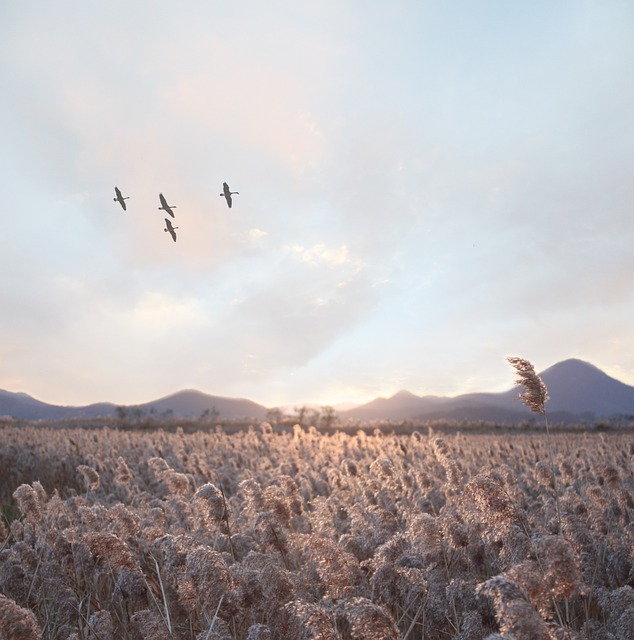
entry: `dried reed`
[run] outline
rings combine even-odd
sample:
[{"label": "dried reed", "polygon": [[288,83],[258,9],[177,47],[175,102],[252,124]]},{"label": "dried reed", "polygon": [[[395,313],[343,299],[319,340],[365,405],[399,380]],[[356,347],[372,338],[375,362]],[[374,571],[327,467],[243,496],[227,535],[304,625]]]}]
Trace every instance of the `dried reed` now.
[{"label": "dried reed", "polygon": [[534,366],[530,361],[517,357],[508,357],[507,360],[516,371],[516,384],[524,388],[518,398],[533,412],[543,415],[547,436],[548,450],[551,469],[553,488],[556,504],[558,527],[559,533],[562,534],[562,522],[555,468],[549,425],[545,405],[549,398],[547,387],[541,378],[536,372]]}]

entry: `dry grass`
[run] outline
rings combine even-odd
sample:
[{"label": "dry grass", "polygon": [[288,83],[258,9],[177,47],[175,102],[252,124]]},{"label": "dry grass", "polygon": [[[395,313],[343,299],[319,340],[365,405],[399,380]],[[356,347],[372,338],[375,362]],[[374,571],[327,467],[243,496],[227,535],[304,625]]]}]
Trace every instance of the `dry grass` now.
[{"label": "dry grass", "polygon": [[634,637],[634,469],[634,437],[630,434],[551,434],[560,511],[557,515],[546,435],[462,435],[358,433],[323,435],[311,428],[275,434],[267,424],[238,433],[139,433],[100,429],[55,429],[25,425],[0,427],[0,498],[5,519],[0,527],[0,637],[85,640],[196,639],[268,640],[333,639],[481,640],[485,638],[629,640]]}]

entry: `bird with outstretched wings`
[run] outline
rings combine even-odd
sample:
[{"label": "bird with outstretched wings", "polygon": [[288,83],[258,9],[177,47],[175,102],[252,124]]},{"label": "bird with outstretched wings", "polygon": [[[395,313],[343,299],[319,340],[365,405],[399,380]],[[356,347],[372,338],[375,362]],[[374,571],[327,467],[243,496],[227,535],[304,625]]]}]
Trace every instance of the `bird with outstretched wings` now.
[{"label": "bird with outstretched wings", "polygon": [[220,194],[221,197],[225,197],[226,200],[229,208],[233,207],[232,206],[232,195],[240,193],[236,191],[231,191],[228,184],[225,181],[223,184],[223,193]]},{"label": "bird with outstretched wings", "polygon": [[172,210],[173,209],[178,208],[174,205],[169,205],[166,200],[163,194],[159,193],[159,198],[161,205],[161,206],[157,209],[166,211],[170,216],[175,217],[175,215]]},{"label": "bird with outstretched wings", "polygon": [[125,211],[127,207],[126,206],[125,200],[129,199],[129,197],[123,197],[121,192],[119,188],[115,186],[115,191],[116,197],[112,200],[119,203],[123,209]]},{"label": "bird with outstretched wings", "polygon": [[176,242],[177,238],[175,230],[176,229],[180,228],[178,227],[174,227],[171,222],[169,218],[165,218],[166,227],[164,229],[165,232],[169,232],[174,242]]}]

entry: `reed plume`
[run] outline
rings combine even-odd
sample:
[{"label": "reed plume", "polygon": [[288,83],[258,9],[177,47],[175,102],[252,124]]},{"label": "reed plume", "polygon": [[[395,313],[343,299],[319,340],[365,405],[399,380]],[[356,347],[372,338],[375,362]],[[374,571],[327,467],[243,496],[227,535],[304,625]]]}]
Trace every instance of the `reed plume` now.
[{"label": "reed plume", "polygon": [[476,589],[479,593],[488,597],[492,600],[497,620],[503,637],[513,638],[517,640],[549,640],[550,636],[546,624],[531,605],[522,589],[513,581],[500,575],[491,578]]},{"label": "reed plume", "polygon": [[94,491],[99,488],[100,484],[100,477],[98,472],[93,468],[87,465],[78,465],[77,470],[82,476],[85,485],[88,490],[92,490]]},{"label": "reed plume", "polygon": [[545,415],[545,404],[549,399],[548,391],[546,385],[536,372],[532,363],[527,360],[517,357],[508,357],[507,360],[515,370],[517,378],[516,384],[523,387],[523,392],[519,395],[519,399],[533,412]]},{"label": "reed plume", "polygon": [[19,606],[16,602],[5,596],[0,593],[0,640],[39,640],[41,632],[38,628],[35,618],[32,612]]},{"label": "reed plume", "polygon": [[36,491],[32,486],[25,484],[21,484],[13,493],[13,497],[16,501],[20,510],[28,522],[40,522],[42,519],[42,512]]},{"label": "reed plume", "polygon": [[561,534],[562,530],[562,525],[559,501],[559,494],[557,486],[554,461],[550,436],[549,426],[546,412],[545,405],[549,398],[547,387],[541,378],[535,371],[533,364],[529,361],[518,357],[507,357],[507,360],[515,370],[517,378],[516,384],[523,387],[523,392],[519,394],[519,398],[533,413],[538,413],[544,416],[552,478],[553,488],[555,496],[558,524],[559,533]]}]

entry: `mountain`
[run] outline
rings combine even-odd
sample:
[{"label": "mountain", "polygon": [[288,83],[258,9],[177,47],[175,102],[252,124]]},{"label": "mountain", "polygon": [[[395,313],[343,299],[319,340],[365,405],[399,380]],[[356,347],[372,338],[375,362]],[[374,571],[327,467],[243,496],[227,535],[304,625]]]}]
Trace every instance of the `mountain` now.
[{"label": "mountain", "polygon": [[210,395],[194,390],[184,390],[154,401],[134,406],[145,413],[162,414],[166,412],[172,412],[174,416],[186,418],[198,418],[207,412],[208,415],[228,420],[246,418],[253,418],[264,420],[268,411],[265,407],[247,399],[236,399]]},{"label": "mountain", "polygon": [[[539,375],[547,386],[550,399],[545,406],[550,415],[563,412],[580,415],[593,415],[597,417],[608,417],[634,414],[634,387],[625,384],[609,376],[590,363],[577,359],[568,359],[546,369]],[[500,394],[476,394],[481,396],[495,397],[495,404],[510,409],[517,407],[518,401],[517,397],[521,390],[517,386]],[[529,410],[521,405],[525,412]]]},{"label": "mountain", "polygon": [[37,420],[42,419],[56,420],[76,418],[94,418],[102,416],[115,414],[115,405],[110,403],[99,403],[78,407],[54,405],[37,400],[26,393],[19,392],[15,393],[0,389],[0,416],[9,416],[19,419]]},{"label": "mountain", "polygon": [[437,409],[441,409],[451,402],[451,399],[437,396],[417,396],[408,391],[403,390],[388,398],[379,397],[367,403],[346,411],[339,412],[341,416],[363,421],[368,420],[382,419],[396,421],[419,416]]},{"label": "mountain", "polygon": [[[361,421],[382,420],[390,421],[443,419],[471,421],[483,420],[504,423],[515,423],[535,417],[518,399],[520,389],[515,386],[507,391],[496,393],[470,393],[453,397],[419,396],[404,390],[389,398],[378,398],[368,403],[338,412],[340,417]],[[552,421],[570,422],[582,419],[634,416],[634,388],[609,376],[593,365],[578,359],[570,359],[557,363],[540,374],[548,389],[551,400],[545,405]],[[266,407],[246,399],[236,399],[210,395],[194,390],[185,390],[144,404],[123,407],[132,417],[143,416],[186,418],[197,418],[206,415],[226,420],[241,419],[265,420],[268,412]],[[29,420],[59,420],[77,418],[115,417],[121,409],[111,403],[100,403],[77,407],[53,405],[42,402],[26,394],[0,390],[0,415]]]},{"label": "mountain", "polygon": [[[167,416],[178,418],[198,418],[206,412],[212,417],[229,420],[244,418],[260,420],[265,419],[268,409],[263,406],[246,399],[235,399],[209,395],[195,390],[185,390],[144,404],[122,407],[131,415],[140,414],[144,416],[151,415],[156,417]],[[0,390],[0,416],[9,416],[17,419],[34,420],[61,420],[104,417],[117,417],[117,406],[112,403],[98,403],[79,407],[55,405],[42,402],[25,393]]]},{"label": "mountain", "polygon": [[575,411],[579,413],[593,413],[598,416],[610,416],[620,414],[634,414],[634,387],[625,384],[609,376],[590,363],[575,359],[570,359],[554,365],[543,372],[541,376],[549,391],[550,399],[546,406],[549,411]]},{"label": "mountain", "polygon": [[[390,398],[378,398],[368,403],[341,413],[341,417],[359,420],[449,419],[462,420],[488,420],[502,422],[518,422],[534,416],[517,398],[521,390],[516,386],[507,391],[498,393],[471,393],[453,397],[418,396],[402,390]],[[578,359],[569,359],[558,363],[543,371],[540,376],[548,388],[550,399],[546,406],[548,414],[555,420],[570,422],[579,418],[608,417],[634,415],[634,387],[625,384],[609,376],[593,365]]]}]

